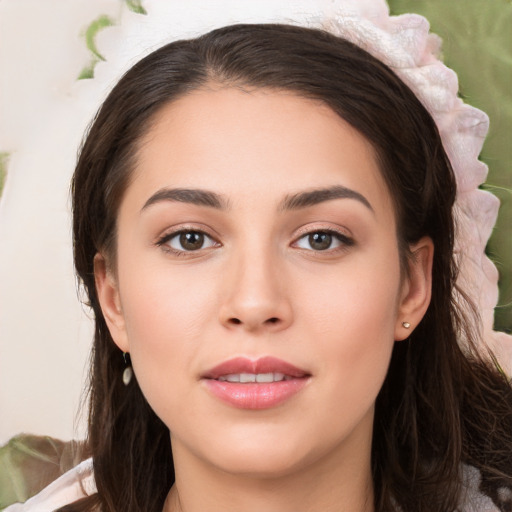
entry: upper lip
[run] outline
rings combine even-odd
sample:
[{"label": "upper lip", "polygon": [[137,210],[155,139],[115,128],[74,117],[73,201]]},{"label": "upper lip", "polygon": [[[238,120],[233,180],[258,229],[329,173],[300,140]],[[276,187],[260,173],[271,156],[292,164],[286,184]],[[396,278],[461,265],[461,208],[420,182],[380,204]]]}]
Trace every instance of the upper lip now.
[{"label": "upper lip", "polygon": [[300,378],[311,375],[306,371],[297,367],[292,364],[280,359],[271,356],[267,356],[254,360],[244,357],[237,357],[223,362],[204,373],[202,377],[206,379],[217,379],[222,376],[233,374],[248,373],[254,374],[281,373],[291,377]]}]

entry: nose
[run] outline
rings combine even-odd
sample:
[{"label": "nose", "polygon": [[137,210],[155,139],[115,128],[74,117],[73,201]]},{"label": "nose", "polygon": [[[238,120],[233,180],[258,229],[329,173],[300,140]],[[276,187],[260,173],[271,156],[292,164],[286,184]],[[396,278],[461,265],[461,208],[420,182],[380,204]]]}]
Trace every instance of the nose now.
[{"label": "nose", "polygon": [[284,275],[276,261],[268,255],[258,251],[258,254],[246,255],[241,255],[230,263],[228,277],[224,282],[225,287],[224,299],[220,309],[220,322],[229,329],[239,329],[251,332],[276,332],[287,328],[292,322],[293,316],[289,293]]}]

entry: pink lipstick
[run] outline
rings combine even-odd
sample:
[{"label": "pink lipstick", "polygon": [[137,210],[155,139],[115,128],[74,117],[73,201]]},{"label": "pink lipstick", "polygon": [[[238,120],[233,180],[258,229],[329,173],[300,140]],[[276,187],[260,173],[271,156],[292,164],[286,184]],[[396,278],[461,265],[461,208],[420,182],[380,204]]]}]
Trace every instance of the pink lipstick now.
[{"label": "pink lipstick", "polygon": [[260,410],[270,408],[279,405],[300,391],[309,381],[310,374],[282,360],[272,357],[264,357],[254,361],[243,357],[239,357],[224,362],[205,373],[202,377],[203,381],[208,389],[213,395],[232,406],[244,409]]}]

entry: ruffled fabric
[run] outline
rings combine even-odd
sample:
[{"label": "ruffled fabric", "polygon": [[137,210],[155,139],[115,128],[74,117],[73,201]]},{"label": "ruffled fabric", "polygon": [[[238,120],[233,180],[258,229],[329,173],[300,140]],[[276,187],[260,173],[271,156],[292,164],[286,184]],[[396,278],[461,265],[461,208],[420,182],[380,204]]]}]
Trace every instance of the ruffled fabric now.
[{"label": "ruffled fabric", "polygon": [[512,504],[512,493],[510,489],[506,487],[499,487],[494,497],[496,503],[488,496],[484,494],[479,490],[482,483],[481,474],[475,467],[467,466],[463,466],[462,477],[462,491],[461,500],[457,512],[497,512],[511,510]]}]

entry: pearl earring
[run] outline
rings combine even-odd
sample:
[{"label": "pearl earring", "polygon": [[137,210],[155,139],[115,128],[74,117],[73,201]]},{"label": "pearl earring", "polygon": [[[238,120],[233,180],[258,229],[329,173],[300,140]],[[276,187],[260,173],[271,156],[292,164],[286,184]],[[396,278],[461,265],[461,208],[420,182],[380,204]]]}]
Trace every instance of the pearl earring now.
[{"label": "pearl earring", "polygon": [[405,329],[409,329],[411,326],[412,325],[408,322],[404,321],[403,323],[402,321],[402,325]]},{"label": "pearl earring", "polygon": [[124,385],[127,386],[131,381],[133,376],[133,372],[129,359],[129,354],[125,352],[123,354],[124,361],[126,366],[123,372],[122,379]]}]

